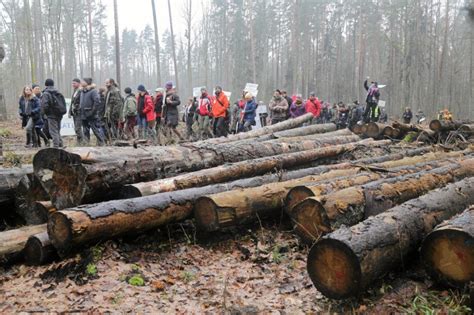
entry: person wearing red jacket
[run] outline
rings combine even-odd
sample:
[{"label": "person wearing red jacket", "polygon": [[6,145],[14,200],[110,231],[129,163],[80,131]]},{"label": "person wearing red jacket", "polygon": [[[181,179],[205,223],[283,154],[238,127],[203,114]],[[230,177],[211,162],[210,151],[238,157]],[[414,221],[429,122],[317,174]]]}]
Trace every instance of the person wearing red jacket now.
[{"label": "person wearing red jacket", "polygon": [[212,105],[211,109],[212,115],[214,119],[215,132],[215,136],[218,137],[226,136],[227,134],[225,126],[225,121],[227,113],[229,106],[229,101],[227,97],[223,92],[221,86],[216,86],[215,91],[215,96],[212,101]]},{"label": "person wearing red jacket", "polygon": [[[138,124],[139,128],[139,136],[146,140],[148,132],[149,131],[153,139],[156,139],[156,131],[154,130],[156,122],[156,114],[154,109],[154,105],[151,97],[145,88],[145,86],[141,84],[137,89],[138,90],[137,101]],[[152,128],[149,126],[152,125]],[[151,128],[153,131],[152,133]]]},{"label": "person wearing red jacket", "polygon": [[212,112],[211,105],[212,107],[211,99],[207,92],[207,88],[201,88],[201,96],[197,99],[198,105],[197,110],[198,118],[199,136],[201,140],[211,136],[210,127],[210,117]]},{"label": "person wearing red jacket", "polygon": [[314,92],[311,92],[308,99],[305,104],[305,108],[307,113],[312,113],[313,117],[312,122],[314,123],[320,117],[321,111],[321,104],[317,97],[316,97]]}]

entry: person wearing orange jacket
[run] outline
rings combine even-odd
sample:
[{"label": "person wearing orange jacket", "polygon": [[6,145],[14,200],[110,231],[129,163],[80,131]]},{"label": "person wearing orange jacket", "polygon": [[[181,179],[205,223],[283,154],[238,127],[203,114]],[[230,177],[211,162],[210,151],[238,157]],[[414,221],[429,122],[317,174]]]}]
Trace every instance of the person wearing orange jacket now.
[{"label": "person wearing orange jacket", "polygon": [[215,98],[213,98],[212,103],[211,112],[214,119],[214,124],[215,136],[218,137],[227,136],[226,128],[225,125],[225,121],[227,113],[229,106],[229,101],[227,97],[223,92],[221,86],[216,86],[215,91]]},{"label": "person wearing orange jacket", "polygon": [[311,92],[307,101],[305,105],[306,113],[311,113],[313,114],[312,123],[315,123],[320,116],[321,112],[321,104],[314,92]]}]

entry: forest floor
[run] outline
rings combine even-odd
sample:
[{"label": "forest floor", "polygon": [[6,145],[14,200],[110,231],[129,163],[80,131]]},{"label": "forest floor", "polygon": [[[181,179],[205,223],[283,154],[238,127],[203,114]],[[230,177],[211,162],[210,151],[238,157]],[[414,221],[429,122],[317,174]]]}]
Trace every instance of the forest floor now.
[{"label": "forest floor", "polygon": [[[67,259],[44,266],[35,267],[18,264],[0,267],[0,314],[19,312],[122,312],[173,313],[215,313],[246,314],[259,313],[294,314],[327,312],[377,314],[400,313],[450,313],[469,314],[467,295],[460,291],[435,287],[415,261],[408,265],[408,270],[391,273],[374,285],[368,292],[356,299],[341,302],[327,299],[314,288],[306,272],[306,258],[310,248],[301,242],[286,224],[288,220],[283,216],[278,220],[266,222],[252,226],[207,234],[198,234],[191,220],[181,224],[172,224],[163,229],[151,231],[140,236],[122,238],[101,243],[72,254]],[[23,163],[28,163],[35,150],[24,149],[24,131],[14,122],[0,125],[0,138],[4,133],[4,151],[11,152],[11,157],[20,156]],[[73,146],[74,138],[67,139]]]}]

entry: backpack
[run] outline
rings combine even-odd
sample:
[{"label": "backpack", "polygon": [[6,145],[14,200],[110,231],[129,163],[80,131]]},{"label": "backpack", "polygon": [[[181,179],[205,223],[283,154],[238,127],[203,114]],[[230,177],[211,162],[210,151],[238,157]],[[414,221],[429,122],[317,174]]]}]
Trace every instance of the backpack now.
[{"label": "backpack", "polygon": [[126,117],[133,117],[137,116],[138,113],[137,108],[137,104],[136,100],[134,96],[130,96],[125,98],[126,113]]},{"label": "backpack", "polygon": [[54,93],[48,92],[51,96],[51,102],[52,102],[50,110],[51,113],[54,114],[62,116],[67,112],[66,102],[64,96],[59,92]]}]

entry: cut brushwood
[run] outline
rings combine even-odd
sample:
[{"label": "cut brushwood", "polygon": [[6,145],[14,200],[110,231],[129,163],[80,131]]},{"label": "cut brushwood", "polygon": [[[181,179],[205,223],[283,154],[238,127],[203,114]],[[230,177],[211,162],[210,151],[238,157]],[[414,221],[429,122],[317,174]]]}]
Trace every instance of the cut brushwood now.
[{"label": "cut brushwood", "polygon": [[436,225],[458,213],[462,212],[465,208],[474,203],[474,178],[471,177],[430,192],[423,196],[408,201],[376,216],[371,217],[353,227],[342,227],[334,232],[325,236],[311,248],[307,261],[307,271],[316,288],[326,296],[332,298],[341,299],[359,295],[375,280],[397,268],[403,268],[406,263],[406,258],[417,250],[423,239]]},{"label": "cut brushwood", "polygon": [[474,206],[472,206],[461,214],[437,226],[425,239],[422,244],[420,254],[426,269],[433,278],[440,282],[453,286],[463,287],[471,281],[474,281]]},{"label": "cut brushwood", "polygon": [[441,187],[453,181],[474,175],[474,159],[469,159],[430,170],[412,174],[402,175],[397,177],[378,180],[367,184],[344,189],[322,196],[310,197],[295,205],[291,212],[296,228],[296,232],[306,240],[317,240],[324,234],[332,231],[344,225],[351,226],[370,216],[378,214],[394,206],[421,195],[433,189]]}]

